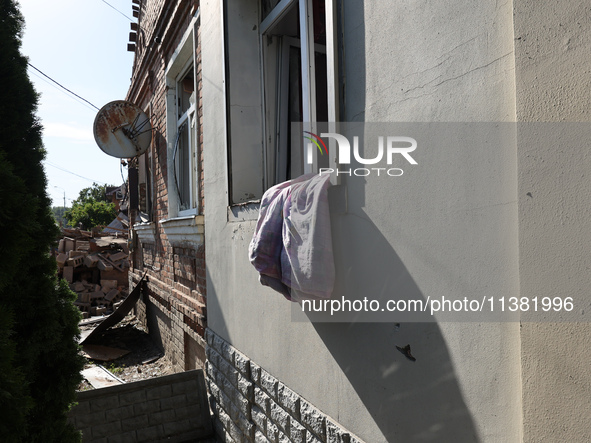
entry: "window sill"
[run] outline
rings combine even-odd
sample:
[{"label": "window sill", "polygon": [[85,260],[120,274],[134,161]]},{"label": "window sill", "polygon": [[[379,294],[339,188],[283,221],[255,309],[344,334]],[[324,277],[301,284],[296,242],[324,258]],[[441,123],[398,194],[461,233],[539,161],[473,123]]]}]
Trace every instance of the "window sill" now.
[{"label": "window sill", "polygon": [[196,246],[202,245],[204,242],[204,217],[201,215],[193,215],[189,216],[184,216],[161,220],[159,222],[163,229],[170,243],[190,243]]},{"label": "window sill", "polygon": [[142,243],[155,243],[155,222],[146,222],[144,223],[137,223],[133,225],[133,230],[135,235],[139,238]]},{"label": "window sill", "polygon": [[192,208],[192,209],[183,210],[178,212],[178,216],[173,218],[174,219],[186,218],[191,217],[197,216],[197,210],[196,208]]},{"label": "window sill", "polygon": [[257,221],[259,216],[260,200],[255,202],[250,202],[237,205],[229,206],[227,212],[228,218],[228,222]]}]

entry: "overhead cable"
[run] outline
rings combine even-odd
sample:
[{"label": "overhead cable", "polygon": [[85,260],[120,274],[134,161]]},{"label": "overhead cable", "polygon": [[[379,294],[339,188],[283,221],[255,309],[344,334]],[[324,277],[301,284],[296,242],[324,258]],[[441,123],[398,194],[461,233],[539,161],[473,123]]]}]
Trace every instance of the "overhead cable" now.
[{"label": "overhead cable", "polygon": [[56,85],[45,78],[36,72],[35,71],[31,71],[31,75],[32,74],[41,81],[42,81],[53,88],[64,94],[70,98],[77,103],[92,111],[93,112],[95,112],[93,108],[86,103],[81,101],[80,100],[64,91]]},{"label": "overhead cable", "polygon": [[133,19],[129,17],[118,9],[106,1],[105,0],[101,0],[101,1],[109,6],[123,16],[127,19],[133,22]]},{"label": "overhead cable", "polygon": [[100,110],[99,108],[87,100],[65,87],[55,80],[34,66],[29,62],[27,62],[28,65],[56,84],[60,87],[76,97],[91,105],[93,107],[98,110]]},{"label": "overhead cable", "polygon": [[92,179],[85,177],[73,172],[56,165],[46,160],[45,159],[45,164],[47,164],[62,171],[76,176],[83,179],[93,182],[107,185],[107,183],[102,181]]}]

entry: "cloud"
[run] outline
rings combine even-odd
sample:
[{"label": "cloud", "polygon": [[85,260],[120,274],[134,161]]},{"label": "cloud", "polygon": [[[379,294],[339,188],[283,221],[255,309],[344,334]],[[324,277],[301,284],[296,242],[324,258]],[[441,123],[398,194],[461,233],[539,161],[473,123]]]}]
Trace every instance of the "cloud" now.
[{"label": "cloud", "polygon": [[43,123],[44,129],[44,137],[49,137],[64,138],[72,140],[91,142],[95,140],[91,129],[84,129],[72,125],[61,123]]}]

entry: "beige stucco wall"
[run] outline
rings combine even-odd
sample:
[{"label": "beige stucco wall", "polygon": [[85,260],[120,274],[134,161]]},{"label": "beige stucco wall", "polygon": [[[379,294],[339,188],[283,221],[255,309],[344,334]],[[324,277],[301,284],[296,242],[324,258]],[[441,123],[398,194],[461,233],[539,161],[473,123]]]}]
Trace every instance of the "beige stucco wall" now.
[{"label": "beige stucco wall", "polygon": [[[521,296],[575,297],[576,310],[589,309],[581,302],[588,297],[591,280],[589,269],[589,246],[591,238],[591,220],[589,208],[591,157],[587,140],[582,140],[580,145],[541,147],[524,137],[518,144],[519,233]],[[588,122],[591,99],[591,80],[589,56],[591,45],[591,12],[587,1],[556,2],[515,0],[516,74],[517,119],[524,122],[548,122],[571,121]],[[591,376],[588,361],[591,326],[587,323],[523,323],[521,331],[524,441],[589,441],[591,437]]]}]

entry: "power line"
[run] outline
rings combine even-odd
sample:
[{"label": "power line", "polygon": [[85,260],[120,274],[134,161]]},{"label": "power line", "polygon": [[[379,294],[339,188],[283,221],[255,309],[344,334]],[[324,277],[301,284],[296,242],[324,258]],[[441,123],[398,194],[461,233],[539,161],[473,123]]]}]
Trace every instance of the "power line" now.
[{"label": "power line", "polygon": [[31,67],[56,84],[63,89],[80,99],[89,104],[97,110],[101,110],[99,108],[87,100],[65,87],[55,80],[34,66],[29,62],[27,62],[30,67]]},{"label": "power line", "polygon": [[48,85],[62,93],[67,96],[74,101],[75,101],[79,104],[94,112],[94,109],[87,104],[77,99],[76,97],[72,96],[64,91],[60,88],[43,77],[37,73],[33,71],[31,71],[32,74],[41,81],[42,81]]},{"label": "power line", "polygon": [[55,168],[67,173],[74,175],[78,177],[92,182],[101,183],[107,185],[108,183],[100,181],[101,180],[95,180],[85,177],[56,165],[46,160],[45,159],[45,163]]},{"label": "power line", "polygon": [[101,0],[102,2],[106,4],[112,8],[127,19],[133,22],[133,19],[129,17],[118,9],[106,1],[105,0]]}]

